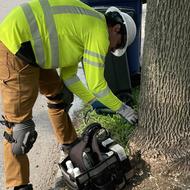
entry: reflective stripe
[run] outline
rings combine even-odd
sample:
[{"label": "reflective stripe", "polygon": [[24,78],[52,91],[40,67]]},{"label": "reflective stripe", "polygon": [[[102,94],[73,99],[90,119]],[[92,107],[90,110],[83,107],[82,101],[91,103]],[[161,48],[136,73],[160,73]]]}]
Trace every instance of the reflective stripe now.
[{"label": "reflective stripe", "polygon": [[108,86],[107,88],[103,90],[96,94],[94,94],[97,98],[101,98],[109,94],[110,92],[110,88]]},{"label": "reflective stripe", "polygon": [[84,53],[90,55],[94,57],[100,58],[104,61],[105,60],[105,56],[92,51],[86,50],[84,50]]},{"label": "reflective stripe", "polygon": [[52,13],[55,14],[78,14],[91,16],[95,17],[99,19],[103,19],[104,18],[102,14],[101,16],[101,13],[100,13],[90,10],[80,7],[72,6],[52,6]]},{"label": "reflective stripe", "polygon": [[64,83],[67,87],[79,81],[80,81],[79,77],[75,75],[74,77],[73,75],[73,77],[66,80],[64,80]]},{"label": "reflective stripe", "polygon": [[90,59],[84,58],[83,57],[83,62],[87,62],[86,63],[94,66],[97,67],[102,68],[100,67],[104,68],[104,64],[99,63],[88,60]]},{"label": "reflective stripe", "polygon": [[28,22],[30,29],[34,42],[34,47],[35,57],[38,63],[40,62],[40,63],[44,64],[45,62],[45,57],[43,45],[42,41],[38,27],[36,19],[33,13],[31,8],[28,3],[25,3],[21,5],[21,9],[22,8]]},{"label": "reflective stripe", "polygon": [[48,1],[40,0],[40,3],[42,8],[44,12],[45,19],[46,25],[49,35],[50,44],[51,56],[51,60],[52,66],[53,68],[57,68],[59,65],[59,53],[58,40],[58,36],[56,28],[54,19],[51,13],[51,8]]},{"label": "reflective stripe", "polygon": [[[39,1],[40,3],[44,13],[46,28],[47,26],[47,31],[49,34],[50,46],[51,62],[52,66],[50,67],[55,68],[59,67],[59,49],[58,36],[55,23],[53,16],[53,14],[60,14],[64,13],[79,14],[87,15],[95,17],[99,19],[103,19],[104,17],[102,14],[97,12],[80,7],[72,6],[53,6],[51,7],[48,1],[40,0]],[[33,12],[29,4],[25,3],[25,4],[21,5],[28,22],[34,42],[34,50],[38,64],[43,67],[45,64],[45,54],[44,49],[48,47],[44,48],[42,38],[40,33],[39,30],[37,22]],[[88,61],[89,64],[100,67],[105,67],[102,65],[98,65],[98,63]],[[92,52],[90,54],[96,57],[99,55]],[[103,58],[100,54],[99,57]]]}]

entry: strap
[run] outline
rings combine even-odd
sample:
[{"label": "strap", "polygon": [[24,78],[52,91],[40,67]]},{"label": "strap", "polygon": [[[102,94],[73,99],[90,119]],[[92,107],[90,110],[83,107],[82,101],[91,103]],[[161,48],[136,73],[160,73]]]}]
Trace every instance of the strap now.
[{"label": "strap", "polygon": [[92,138],[92,140],[91,147],[93,152],[96,153],[97,157],[98,157],[98,161],[103,161],[103,158],[100,151],[97,141],[96,135],[98,132],[97,130],[96,133],[95,132]]},{"label": "strap", "polygon": [[1,124],[7,126],[5,127],[12,128],[14,125],[14,123],[7,121],[3,115],[2,116],[3,120],[0,120],[0,122]]},{"label": "strap", "polygon": [[64,109],[68,107],[68,104],[64,103],[58,103],[56,104],[48,103],[48,108],[53,109]]},{"label": "strap", "polygon": [[88,136],[85,140],[84,138],[79,141],[79,143],[78,143],[70,149],[69,154],[69,156],[71,160],[74,164],[74,165],[78,166],[81,171],[85,171],[86,168],[83,161],[83,153],[87,145],[89,138],[88,140]]},{"label": "strap", "polygon": [[3,135],[6,140],[10,143],[12,143],[16,142],[12,135],[8,134],[5,130],[4,132],[4,135]]},{"label": "strap", "polygon": [[101,125],[98,123],[93,123],[89,125],[82,134],[83,139],[86,135],[87,135],[92,137],[96,131],[102,129]]},{"label": "strap", "polygon": [[96,135],[99,130],[102,129],[101,125],[98,123],[92,123],[94,124],[90,124],[85,130],[81,136],[81,137],[78,143],[72,147],[71,148],[69,151],[69,156],[71,160],[74,164],[74,165],[78,166],[81,171],[85,171],[86,169],[85,165],[83,161],[83,153],[85,150],[85,148],[89,147],[91,150],[93,154],[95,154],[98,160],[95,162],[103,160],[102,159],[102,158],[99,148],[96,138]]},{"label": "strap", "polygon": [[46,96],[46,98],[52,101],[53,100],[62,100],[63,98],[63,93],[60,93],[54,96]]}]

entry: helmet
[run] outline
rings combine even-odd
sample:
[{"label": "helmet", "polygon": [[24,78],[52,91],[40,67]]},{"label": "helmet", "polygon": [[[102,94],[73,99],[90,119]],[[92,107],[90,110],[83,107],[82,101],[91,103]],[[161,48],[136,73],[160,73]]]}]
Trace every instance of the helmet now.
[{"label": "helmet", "polygon": [[118,57],[123,55],[126,51],[127,47],[134,41],[136,34],[136,26],[134,21],[131,16],[128,15],[128,14],[121,11],[117,8],[112,6],[113,7],[109,7],[106,11],[106,13],[112,12],[116,12],[119,13],[123,20],[123,24],[125,25],[126,30],[126,34],[127,36],[125,46],[121,49],[117,49],[113,52],[112,52],[115,56],[119,56]]}]

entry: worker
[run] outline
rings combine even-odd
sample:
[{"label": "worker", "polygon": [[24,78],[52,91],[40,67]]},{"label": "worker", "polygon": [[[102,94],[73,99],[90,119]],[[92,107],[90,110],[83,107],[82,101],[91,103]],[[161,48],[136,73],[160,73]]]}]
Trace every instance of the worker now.
[{"label": "worker", "polygon": [[[5,18],[0,25],[0,74],[2,101],[4,119],[3,123],[6,127],[4,134],[4,163],[5,183],[7,189],[22,190],[28,190],[33,189],[32,185],[29,180],[29,162],[27,154],[31,149],[37,137],[34,121],[32,119],[32,109],[38,95],[38,88],[42,95],[46,96],[48,103],[48,111],[51,123],[59,143],[65,146],[72,144],[78,138],[69,116],[68,111],[73,99],[72,95],[74,94],[81,98],[87,104],[92,105],[96,101],[100,102],[112,110],[118,113],[133,125],[137,120],[137,113],[130,107],[121,102],[110,90],[104,78],[104,68],[105,56],[109,50],[116,56],[120,56],[124,54],[127,48],[134,40],[136,33],[136,27],[132,18],[128,14],[121,12],[117,7],[110,7],[104,15],[83,3],[77,0],[32,0],[14,8]],[[88,88],[81,82],[77,76],[78,62],[82,62]],[[60,74],[55,70],[60,67]]]}]

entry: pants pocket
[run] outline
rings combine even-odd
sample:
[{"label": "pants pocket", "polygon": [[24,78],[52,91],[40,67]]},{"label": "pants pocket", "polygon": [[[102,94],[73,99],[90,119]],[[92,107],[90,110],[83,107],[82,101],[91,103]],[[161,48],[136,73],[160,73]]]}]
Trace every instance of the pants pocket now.
[{"label": "pants pocket", "polygon": [[4,63],[0,64],[0,75],[5,69],[6,73],[5,75],[5,72],[1,80],[2,103],[4,111],[4,113],[9,120],[16,122],[18,122],[26,119],[30,119],[32,116],[32,108],[37,97],[38,89],[38,83],[39,69],[30,65],[29,65],[14,55],[8,52],[7,53],[8,55]]},{"label": "pants pocket", "polygon": [[8,65],[8,53],[4,52],[1,52],[0,55],[0,80],[5,80],[9,79],[10,75],[10,73]]}]

